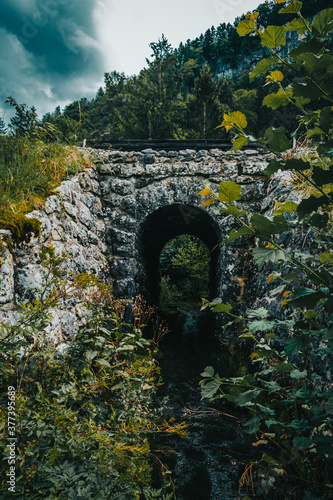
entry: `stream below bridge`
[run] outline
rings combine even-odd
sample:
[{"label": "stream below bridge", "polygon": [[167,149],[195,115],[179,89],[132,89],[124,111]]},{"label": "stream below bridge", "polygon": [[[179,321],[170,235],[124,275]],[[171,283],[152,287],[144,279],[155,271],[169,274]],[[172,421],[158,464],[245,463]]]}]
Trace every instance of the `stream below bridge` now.
[{"label": "stream below bridge", "polygon": [[253,438],[239,431],[238,420],[221,413],[221,402],[218,402],[220,413],[215,409],[217,405],[201,398],[199,383],[201,374],[206,366],[221,367],[221,347],[218,340],[204,320],[202,313],[196,310],[179,310],[167,338],[160,344],[161,357],[159,361],[164,384],[161,389],[162,396],[167,398],[166,418],[174,417],[177,424],[184,421],[188,424],[189,438],[184,439],[174,436],[152,443],[152,450],[158,448],[158,456],[172,473],[172,479],[176,487],[177,500],[232,500],[238,497],[239,480],[245,465],[254,459],[255,450],[251,445]]}]

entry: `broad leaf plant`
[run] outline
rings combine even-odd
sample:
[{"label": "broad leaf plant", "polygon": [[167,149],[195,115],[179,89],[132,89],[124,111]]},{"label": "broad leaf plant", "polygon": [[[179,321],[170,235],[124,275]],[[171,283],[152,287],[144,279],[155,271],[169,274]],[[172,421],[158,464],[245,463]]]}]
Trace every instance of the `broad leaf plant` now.
[{"label": "broad leaf plant", "polygon": [[[252,365],[247,376],[229,378],[221,377],[213,367],[207,367],[202,374],[202,398],[229,400],[237,407],[248,409],[249,416],[242,426],[243,431],[256,436],[255,446],[266,448],[260,460],[247,466],[239,484],[248,486],[255,498],[296,498],[308,500],[332,498],[333,484],[329,480],[328,469],[333,457],[333,396],[328,378],[317,369],[319,360],[330,369],[333,346],[333,281],[332,224],[331,219],[333,196],[333,51],[330,47],[333,35],[333,8],[328,8],[316,14],[311,22],[301,15],[302,1],[276,2],[283,4],[280,14],[294,14],[294,18],[282,26],[261,27],[257,13],[249,14],[238,24],[237,31],[240,36],[258,36],[269,54],[255,65],[249,76],[251,81],[267,73],[265,84],[275,89],[264,98],[262,105],[272,110],[291,104],[297,113],[298,127],[290,136],[284,127],[269,127],[259,139],[246,134],[247,118],[239,110],[225,115],[221,126],[233,134],[233,150],[238,150],[254,139],[275,155],[266,168],[267,179],[279,171],[288,172],[301,183],[308,186],[307,192],[298,203],[289,199],[283,203],[277,202],[271,216],[259,213],[249,214],[239,206],[241,187],[237,183],[224,181],[220,184],[218,193],[207,187],[200,193],[205,199],[203,207],[215,203],[222,204],[221,213],[234,217],[238,227],[230,232],[228,243],[232,244],[236,239],[241,238],[249,243],[253,258],[261,274],[267,269],[267,281],[277,285],[270,293],[272,300],[280,300],[283,314],[273,316],[268,306],[255,309],[241,308],[239,304],[223,304],[220,298],[204,304],[213,311],[226,314],[230,319],[225,329],[241,331],[239,338],[253,346],[250,356]],[[282,244],[284,236],[295,224],[308,226],[316,239],[309,249],[287,248]],[[311,145],[310,153],[290,156],[291,138],[304,134]],[[284,58],[281,49],[286,43],[287,32],[295,32],[303,39],[296,48],[291,49]],[[287,479],[288,487],[282,486]]]}]

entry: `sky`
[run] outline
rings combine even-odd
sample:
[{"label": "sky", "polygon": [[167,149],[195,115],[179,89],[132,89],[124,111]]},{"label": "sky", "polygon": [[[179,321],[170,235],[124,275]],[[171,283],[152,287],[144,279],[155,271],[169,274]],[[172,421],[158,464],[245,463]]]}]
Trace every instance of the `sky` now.
[{"label": "sky", "polygon": [[103,84],[105,72],[118,71],[129,75],[138,74],[152,53],[148,43],[157,41],[163,33],[175,49],[181,42],[198,37],[213,25],[217,26],[223,22],[233,22],[236,17],[256,8],[261,0],[56,0],[0,0],[0,116],[8,123],[12,111],[8,104],[3,103],[10,94],[17,102],[36,107],[39,118],[59,105],[63,108],[67,104],[82,97],[92,99]]}]

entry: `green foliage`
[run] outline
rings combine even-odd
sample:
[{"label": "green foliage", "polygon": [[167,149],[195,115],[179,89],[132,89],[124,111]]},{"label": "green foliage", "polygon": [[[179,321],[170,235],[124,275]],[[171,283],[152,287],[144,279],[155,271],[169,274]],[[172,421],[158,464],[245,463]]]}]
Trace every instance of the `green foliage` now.
[{"label": "green foliage", "polygon": [[[125,324],[122,320],[126,304],[110,297],[110,291],[93,276],[79,276],[71,285],[61,268],[66,255],[58,257],[53,248],[47,248],[39,255],[45,271],[43,288],[34,302],[21,305],[22,311],[16,325],[2,324],[0,333],[1,355],[1,405],[4,410],[8,405],[8,387],[13,387],[15,394],[13,406],[15,414],[16,458],[15,462],[16,480],[15,492],[8,491],[7,477],[9,452],[7,439],[0,442],[1,473],[0,488],[2,498],[74,499],[83,498],[99,500],[113,498],[129,499],[146,498],[171,498],[160,490],[157,497],[149,488],[151,479],[150,451],[148,438],[151,433],[176,433],[185,437],[186,431],[183,424],[172,426],[169,422],[163,421],[161,409],[156,400],[156,389],[159,378],[159,369],[154,358],[155,347],[153,341],[143,338],[141,318],[146,314],[137,301],[133,324]],[[52,308],[74,295],[86,300],[86,311],[83,325],[73,339],[59,342],[47,335],[45,330],[50,323]],[[7,411],[2,411],[0,425],[4,435],[8,434]]]},{"label": "green foliage", "polygon": [[208,287],[210,256],[209,251],[205,244],[197,238],[190,235],[180,235],[166,244],[161,253],[160,260],[160,265],[162,277],[161,282],[160,307],[165,308],[173,308],[182,306],[187,307],[199,306],[202,297],[207,298],[209,293]]},{"label": "green foliage", "polygon": [[[271,151],[277,154],[265,170],[269,177],[279,170],[295,172],[309,189],[299,204],[288,200],[282,204],[278,203],[272,216],[244,213],[235,203],[239,198],[222,199],[213,193],[201,192],[213,202],[221,201],[228,206],[220,211],[233,215],[241,228],[230,233],[228,243],[251,235],[250,243],[257,242],[255,248],[251,248],[254,262],[262,273],[267,265],[271,269],[280,265],[281,270],[268,276],[267,281],[279,280],[278,286],[269,293],[274,301],[280,300],[282,308],[286,308],[286,315],[278,315],[275,308],[238,311],[239,305],[224,304],[218,299],[204,305],[215,312],[223,312],[231,318],[225,330],[239,336],[239,342],[252,343],[249,372],[241,377],[220,377],[211,366],[202,373],[202,396],[211,399],[224,399],[248,411],[248,416],[242,426],[245,433],[256,434],[255,446],[267,446],[270,454],[264,453],[261,460],[248,466],[264,496],[277,489],[282,476],[292,475],[298,493],[289,492],[291,498],[299,498],[302,491],[308,499],[319,493],[323,499],[330,498],[331,488],[327,473],[333,459],[333,440],[331,434],[332,417],[331,413],[332,395],[328,382],[316,361],[319,357],[327,366],[332,358],[333,280],[331,252],[332,234],[331,218],[333,197],[332,182],[332,144],[333,124],[332,109],[333,91],[330,78],[333,68],[333,59],[324,41],[333,30],[333,9],[327,9],[315,15],[311,24],[301,15],[302,2],[290,1],[280,10],[281,14],[296,14],[296,18],[286,25],[261,27],[254,15],[252,23],[241,21],[238,32],[243,36],[250,32],[259,37],[262,46],[270,48],[271,56],[257,64],[249,78],[270,70],[266,82],[280,88],[264,97],[263,104],[274,110],[291,103],[299,112],[297,133],[305,129],[317,152],[305,158],[291,158],[283,154],[290,146],[286,128],[269,127],[260,140]],[[312,246],[320,251],[310,253],[293,247],[286,249],[281,243],[280,235],[286,234],[296,224],[304,223],[316,228],[317,240]],[[276,48],[285,43],[285,33],[291,30],[310,33],[308,38],[283,58]],[[234,149],[241,145],[240,137],[249,138],[241,126],[236,127],[226,115],[222,126],[234,133]],[[291,70],[297,73],[297,80],[285,84],[285,74]],[[231,182],[229,189],[237,192],[241,187]],[[311,474],[314,483],[307,481]],[[272,64],[279,68],[271,71]],[[285,451],[290,459],[285,459]]]},{"label": "green foliage", "polygon": [[26,218],[25,214],[32,210],[41,206],[44,201],[60,183],[64,178],[77,173],[87,167],[91,166],[90,160],[74,148],[56,143],[47,144],[38,140],[22,137],[0,136],[0,229],[11,229],[15,238],[19,241],[26,239],[30,233],[39,234],[39,224],[36,219]]}]

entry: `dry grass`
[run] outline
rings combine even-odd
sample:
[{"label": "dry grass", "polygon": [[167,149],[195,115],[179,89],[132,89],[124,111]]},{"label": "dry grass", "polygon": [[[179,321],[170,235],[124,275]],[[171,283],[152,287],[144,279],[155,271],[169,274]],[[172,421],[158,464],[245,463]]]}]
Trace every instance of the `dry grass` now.
[{"label": "dry grass", "polygon": [[92,166],[90,159],[84,154],[73,147],[55,143],[47,144],[37,140],[0,136],[0,229],[10,229],[18,239],[21,239],[20,231],[15,231],[15,224],[29,224],[24,215],[33,210],[42,208],[46,199],[59,184],[66,178]]}]

